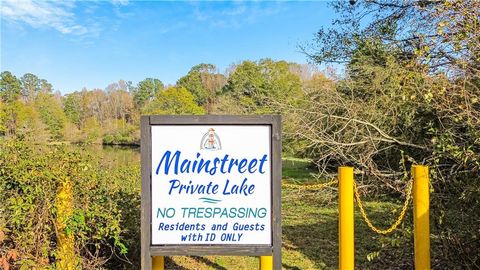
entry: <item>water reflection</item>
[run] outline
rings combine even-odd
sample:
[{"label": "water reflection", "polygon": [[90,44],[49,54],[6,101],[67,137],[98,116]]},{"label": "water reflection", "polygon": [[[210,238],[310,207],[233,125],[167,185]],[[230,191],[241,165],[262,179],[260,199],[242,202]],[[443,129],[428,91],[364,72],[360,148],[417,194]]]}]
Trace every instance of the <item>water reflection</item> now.
[{"label": "water reflection", "polygon": [[135,165],[140,165],[140,147],[126,146],[116,146],[95,144],[93,145],[68,145],[67,148],[74,151],[78,151],[84,155],[92,157],[94,159],[99,161],[101,165],[107,168],[117,168]]},{"label": "water reflection", "polygon": [[140,147],[124,146],[97,145],[96,145],[90,145],[82,147],[90,154],[99,158],[102,165],[109,167],[120,167],[140,164]]}]

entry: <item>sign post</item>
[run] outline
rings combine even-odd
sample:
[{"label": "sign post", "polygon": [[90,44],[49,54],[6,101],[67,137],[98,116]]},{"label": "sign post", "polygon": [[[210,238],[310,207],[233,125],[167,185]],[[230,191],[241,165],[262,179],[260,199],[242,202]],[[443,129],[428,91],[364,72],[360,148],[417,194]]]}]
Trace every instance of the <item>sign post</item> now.
[{"label": "sign post", "polygon": [[141,256],[142,269],[151,269],[153,256],[192,255],[200,256],[208,255],[273,256],[273,268],[281,270],[281,116],[209,116],[142,116],[141,121],[142,204],[141,215]]}]

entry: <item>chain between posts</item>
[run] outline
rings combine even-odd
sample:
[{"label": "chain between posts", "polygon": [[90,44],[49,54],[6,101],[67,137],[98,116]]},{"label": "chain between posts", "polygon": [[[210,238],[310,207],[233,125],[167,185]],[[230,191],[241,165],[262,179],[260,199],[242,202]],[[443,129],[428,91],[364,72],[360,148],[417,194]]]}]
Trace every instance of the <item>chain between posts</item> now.
[{"label": "chain between posts", "polygon": [[[399,216],[393,224],[388,228],[384,230],[378,228],[374,226],[367,214],[362,201],[361,200],[358,190],[357,185],[354,180],[354,194],[359,208],[362,216],[365,221],[370,229],[379,234],[385,235],[392,232],[400,225],[404,218],[409,205],[413,186],[413,179],[411,179],[407,186],[407,191],[406,198]],[[304,190],[308,190],[310,191],[315,190],[319,190],[337,183],[339,181],[335,179],[328,182],[319,184],[307,185],[286,184],[282,184],[283,187],[293,189]]]},{"label": "chain between posts", "polygon": [[319,190],[326,187],[330,186],[337,183],[339,181],[335,179],[328,182],[319,184],[304,185],[290,184],[283,183],[282,186],[286,188],[302,190]]},{"label": "chain between posts", "polygon": [[387,229],[383,230],[378,228],[373,225],[371,221],[367,215],[360,197],[356,183],[354,181],[354,194],[362,216],[365,221],[370,228],[376,233],[385,235],[390,233],[393,231],[400,225],[404,218],[409,205],[413,184],[413,179],[411,179],[408,184],[406,198],[399,216],[395,222]]}]

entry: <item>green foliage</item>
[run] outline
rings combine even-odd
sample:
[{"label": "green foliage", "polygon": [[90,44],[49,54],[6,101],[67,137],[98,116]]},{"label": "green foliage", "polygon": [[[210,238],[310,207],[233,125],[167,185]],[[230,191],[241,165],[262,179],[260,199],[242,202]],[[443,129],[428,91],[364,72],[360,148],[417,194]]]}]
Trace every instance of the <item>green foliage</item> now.
[{"label": "green foliage", "polygon": [[104,145],[139,145],[140,143],[137,138],[134,137],[130,135],[124,135],[120,133],[115,133],[117,134],[109,134],[105,135],[102,141]]},{"label": "green foliage", "polygon": [[[135,128],[138,124],[138,117],[139,113],[137,109],[134,105],[133,97],[123,88],[129,87],[127,82],[121,81],[108,86],[108,91],[97,90],[76,92],[66,95],[63,100],[63,109],[67,117],[69,122],[75,125],[78,132],[70,132],[68,140],[88,143],[99,142],[102,136],[109,136],[105,142],[112,143],[116,141],[121,144],[134,143],[138,138],[138,133]],[[117,140],[112,140],[111,136],[116,136]]]},{"label": "green foliage", "polygon": [[64,111],[66,116],[71,122],[79,127],[81,126],[81,97],[80,93],[76,92],[75,92],[65,96],[64,101]]},{"label": "green foliage", "polygon": [[183,77],[180,78],[177,82],[177,86],[182,87],[186,89],[191,92],[194,96],[197,104],[201,105],[205,104],[205,103],[207,99],[207,90],[202,83],[202,80],[200,72],[192,68],[192,69],[188,74]]},{"label": "green foliage", "polygon": [[[5,239],[0,242],[0,252],[14,250],[19,254],[15,267],[30,267],[43,268],[54,262],[57,237],[53,221],[56,215],[55,200],[60,183],[64,181],[71,181],[73,188],[74,213],[67,222],[66,233],[74,235],[76,251],[82,256],[82,269],[98,269],[105,263],[104,259],[113,256],[122,257],[128,250],[128,245],[133,244],[132,240],[124,241],[122,235],[127,229],[124,222],[125,209],[132,207],[129,203],[134,203],[134,208],[139,207],[138,203],[139,189],[122,190],[123,182],[136,182],[139,174],[138,167],[125,171],[109,170],[101,169],[99,163],[91,156],[60,148],[33,148],[22,142],[8,141],[0,146],[0,199],[2,203],[0,209],[0,231],[5,234]],[[129,201],[129,196],[134,196],[137,200]],[[110,260],[109,264],[115,264],[115,260]],[[117,179],[120,172],[122,177]]]},{"label": "green foliage", "polygon": [[0,104],[0,134],[8,136],[14,136],[31,139],[35,136],[36,141],[46,141],[44,140],[47,136],[43,130],[43,124],[41,121],[37,111],[32,106],[28,106],[19,100],[8,103]]},{"label": "green foliage", "polygon": [[19,97],[21,92],[20,81],[13,75],[9,72],[5,71],[0,74],[0,97],[4,103],[10,103],[14,101]]},{"label": "green foliage", "polygon": [[39,78],[35,75],[30,73],[25,73],[20,79],[22,87],[21,95],[27,100],[30,100],[34,98],[36,93],[40,91],[40,82]]},{"label": "green foliage", "polygon": [[5,134],[7,130],[6,121],[7,121],[6,106],[3,102],[3,101],[0,100],[0,135],[5,135]]},{"label": "green foliage", "polygon": [[85,120],[84,128],[82,130],[82,137],[81,141],[85,143],[93,143],[98,141],[102,135],[102,132],[101,127],[99,123],[95,118],[91,117]]},{"label": "green foliage", "polygon": [[21,94],[22,96],[24,101],[29,102],[33,101],[36,97],[38,93],[42,92],[43,93],[51,93],[52,91],[52,86],[47,80],[38,78],[36,75],[30,73],[26,73],[20,78],[21,84]]},{"label": "green foliage", "polygon": [[[304,98],[304,93],[301,80],[298,74],[293,72],[299,66],[282,61],[275,61],[268,59],[264,59],[257,62],[245,61],[234,68],[233,72],[229,75],[227,83],[217,101],[214,112],[220,114],[282,114],[284,117],[284,133],[293,133],[300,127],[293,124],[295,119],[290,119],[287,109],[291,107],[296,107]],[[291,154],[298,154],[300,145],[294,140],[284,140],[284,152]]]},{"label": "green foliage", "polygon": [[316,174],[318,172],[315,167],[311,160],[307,159],[303,159],[290,157],[283,157],[282,160],[282,178],[285,179],[297,181],[306,182],[310,181]]},{"label": "green foliage", "polygon": [[67,119],[60,103],[53,95],[46,93],[39,93],[35,100],[35,106],[38,111],[43,122],[47,127],[51,135],[53,140],[61,140],[64,135],[64,130],[65,124]]},{"label": "green foliage", "polygon": [[195,99],[192,93],[182,87],[171,87],[167,89],[158,93],[155,98],[142,109],[142,114],[201,114],[205,113],[204,109],[196,104]]},{"label": "green foliage", "polygon": [[[230,75],[224,90],[224,95],[230,96],[237,101],[237,105],[245,114],[252,113],[260,114],[269,113],[281,113],[278,109],[280,104],[284,105],[293,104],[304,95],[301,89],[301,82],[298,76],[290,71],[288,62],[280,61],[276,62],[269,59],[265,59],[257,62],[245,61],[238,65]],[[229,111],[229,108],[220,104],[216,109],[222,111]]]},{"label": "green foliage", "polygon": [[207,111],[211,111],[213,105],[216,101],[216,97],[221,91],[226,82],[226,78],[222,74],[218,74],[214,65],[210,64],[200,64],[191,68],[188,74],[182,77],[178,80],[176,85],[179,87],[184,87],[194,95],[197,104],[204,107]]},{"label": "green foliage", "polygon": [[[301,109],[290,110],[304,131],[296,133],[296,138],[307,143],[305,155],[314,159],[324,171],[328,172],[341,164],[351,164],[369,174],[377,176],[365,179],[376,186],[383,182],[388,186],[395,185],[403,171],[408,170],[412,162],[430,165],[432,177],[432,216],[441,216],[432,228],[434,246],[441,247],[443,255],[433,260],[433,267],[454,268],[460,266],[466,268],[476,268],[480,260],[480,256],[470,251],[478,250],[480,234],[472,229],[478,222],[469,217],[480,210],[478,173],[480,169],[480,142],[479,138],[480,120],[478,69],[479,65],[478,46],[480,31],[466,25],[477,25],[479,21],[477,11],[480,7],[477,1],[400,1],[357,1],[352,5],[347,2],[338,1],[333,5],[343,18],[335,21],[335,27],[319,30],[315,44],[308,51],[310,59],[318,63],[346,63],[346,74],[332,87],[309,92],[307,102],[303,103]],[[390,260],[395,260],[395,265],[411,264],[401,257],[392,256],[393,250],[381,249],[370,254],[369,259],[385,264]],[[445,212],[457,212],[450,222],[446,222]]]},{"label": "green foliage", "polygon": [[18,100],[10,105],[15,113],[16,129],[15,133],[17,137],[21,137],[31,139],[35,138],[38,141],[43,141],[44,137],[49,135],[45,135],[44,126],[37,111],[36,111],[34,107],[26,105]]},{"label": "green foliage", "polygon": [[137,87],[133,90],[133,99],[138,108],[140,108],[147,102],[153,99],[157,93],[159,93],[164,88],[164,84],[158,79],[150,78],[146,78],[138,83]]},{"label": "green foliage", "polygon": [[236,66],[234,71],[229,77],[227,84],[225,87],[225,92],[230,92],[233,97],[237,98],[241,98],[242,96],[246,96],[252,98],[256,93],[260,92],[260,90],[264,84],[264,77],[262,76],[261,67],[257,63],[250,61],[243,61],[240,65]]},{"label": "green foliage", "polygon": [[138,139],[134,134],[137,128],[136,126],[131,125],[127,123],[124,120],[120,119],[114,122],[114,127],[110,128],[111,132],[104,135],[102,142],[105,145],[139,145],[140,143]]}]

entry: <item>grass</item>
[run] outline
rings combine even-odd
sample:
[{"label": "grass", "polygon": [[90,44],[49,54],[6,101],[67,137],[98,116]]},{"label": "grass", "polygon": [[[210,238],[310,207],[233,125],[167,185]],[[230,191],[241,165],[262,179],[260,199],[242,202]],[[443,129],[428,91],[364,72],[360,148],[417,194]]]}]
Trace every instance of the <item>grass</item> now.
[{"label": "grass", "polygon": [[[338,269],[338,217],[337,192],[336,187],[332,186],[318,191],[302,191],[286,189],[282,191],[282,263],[283,269],[289,270],[300,269]],[[406,220],[397,231],[387,236],[378,235],[369,229],[356,208],[355,213],[355,262],[358,269],[408,269],[413,259],[413,248],[411,238],[411,212],[407,216]],[[166,269],[218,269],[258,269],[258,257],[213,256],[200,257],[184,256],[175,256],[166,259]],[[365,206],[374,224],[381,228],[387,228],[398,215],[401,206],[390,202],[365,201]],[[312,182],[315,176],[315,171],[308,160],[292,159],[284,159],[283,164],[283,176],[290,181],[299,182]]]},{"label": "grass", "polygon": [[282,161],[282,175],[283,179],[286,179],[290,181],[301,182],[307,182],[312,180],[315,176],[317,171],[312,164],[310,160],[305,159],[293,158],[284,158]]}]

